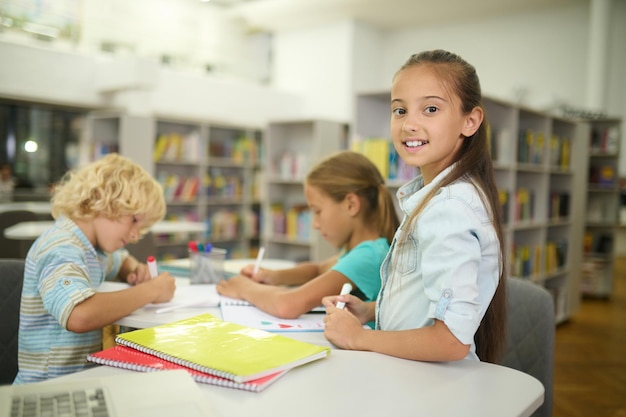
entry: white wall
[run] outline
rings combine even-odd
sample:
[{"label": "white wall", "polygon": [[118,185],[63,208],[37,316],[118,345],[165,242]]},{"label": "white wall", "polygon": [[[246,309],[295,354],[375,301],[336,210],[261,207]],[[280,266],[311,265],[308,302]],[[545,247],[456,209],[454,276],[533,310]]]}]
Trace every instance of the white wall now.
[{"label": "white wall", "polygon": [[[386,46],[385,44],[382,30],[360,22],[355,22],[352,44],[352,70],[353,82],[352,84],[354,91],[364,91],[380,84],[386,77],[383,71],[383,63],[380,57]],[[389,84],[385,83],[385,88],[389,88]]]},{"label": "white wall", "polygon": [[171,56],[173,67],[197,68],[201,69],[210,64],[218,72],[234,72],[238,67],[239,59],[245,46],[245,39],[243,28],[226,14],[220,7],[194,0],[106,0],[83,0],[83,22],[79,48],[83,52],[91,53],[99,52],[103,41],[118,45],[121,53],[131,53],[145,57],[160,58],[165,55]]},{"label": "white wall", "polygon": [[[191,119],[229,122],[254,126],[264,126],[268,120],[291,114],[301,114],[302,102],[301,96],[247,81],[219,76],[189,74],[153,65],[138,65],[139,69],[127,64],[127,59],[120,60],[119,65],[123,70],[115,72],[116,62],[93,56],[13,44],[0,41],[0,52],[3,62],[0,66],[0,97],[88,108],[114,108],[141,115],[158,115]],[[115,79],[106,84],[108,90],[117,80],[121,90],[113,93],[102,93],[103,78],[116,75]],[[139,59],[139,64],[146,63]]]},{"label": "white wall", "polygon": [[387,36],[384,59],[388,81],[401,64],[413,53],[428,49],[441,48],[456,52],[475,66],[479,74],[484,94],[516,101],[518,92],[525,91],[524,103],[542,109],[560,100],[579,106],[584,104],[588,27],[587,9],[579,6],[566,6],[541,12],[519,14],[486,20],[476,20],[438,27],[397,31]]},{"label": "white wall", "polygon": [[[309,56],[309,50],[320,51],[355,38],[352,58],[359,62],[349,65],[353,84],[357,90],[383,90],[389,88],[393,74],[412,53],[428,49],[443,48],[460,54],[477,68],[486,94],[513,100],[521,89],[526,91],[525,100],[527,104],[543,108],[557,101],[564,101],[580,106],[584,103],[588,26],[588,9],[579,5],[533,13],[520,14],[492,19],[432,27],[387,31],[377,30],[363,23],[343,23],[341,27],[347,30],[342,32],[336,26],[313,30],[292,31],[275,34],[274,53],[282,59],[275,61],[274,72],[278,85],[287,85],[301,92],[308,92],[305,96],[314,111],[320,112],[323,108],[315,109],[315,103],[323,107],[327,90],[322,88],[326,81],[317,76],[321,71],[326,72],[332,69],[333,52],[323,55],[327,62],[316,62],[317,57]],[[345,77],[340,66],[343,60],[334,63],[337,69],[336,80]],[[350,114],[349,109],[338,109],[341,114]]]},{"label": "white wall", "polygon": [[273,52],[272,83],[274,87],[300,94],[306,102],[303,111],[306,117],[316,117],[349,122],[352,105],[352,41],[353,26],[350,21],[322,27],[281,33],[274,36]]},{"label": "white wall", "polygon": [[612,0],[611,31],[609,36],[608,71],[608,78],[607,107],[612,115],[614,114],[622,118],[622,140],[620,158],[620,175],[626,178],[626,41],[626,1],[622,0]]},{"label": "white wall", "polygon": [[2,60],[0,67],[0,97],[16,98],[25,100],[91,107],[98,105],[99,98],[93,86],[95,81],[96,61],[74,53],[61,52],[53,50],[31,46],[18,45],[0,41],[0,56]]}]

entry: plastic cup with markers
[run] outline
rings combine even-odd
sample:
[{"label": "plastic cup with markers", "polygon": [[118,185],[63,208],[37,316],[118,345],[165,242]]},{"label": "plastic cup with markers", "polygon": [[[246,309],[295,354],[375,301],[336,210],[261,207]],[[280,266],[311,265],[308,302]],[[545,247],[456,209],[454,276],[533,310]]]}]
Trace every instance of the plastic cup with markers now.
[{"label": "plastic cup with markers", "polygon": [[196,242],[189,242],[190,273],[190,280],[191,284],[214,284],[225,278],[224,267],[224,263],[226,256],[226,250],[214,247],[209,243],[204,244]]}]

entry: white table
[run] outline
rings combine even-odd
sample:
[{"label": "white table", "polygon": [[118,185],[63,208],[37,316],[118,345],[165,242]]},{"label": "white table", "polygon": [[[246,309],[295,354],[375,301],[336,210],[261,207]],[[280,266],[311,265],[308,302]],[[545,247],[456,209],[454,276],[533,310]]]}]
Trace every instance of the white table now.
[{"label": "white table", "polygon": [[25,210],[33,212],[37,214],[51,214],[51,206],[50,202],[41,202],[35,201],[33,202],[16,202],[0,203],[0,212],[4,212],[20,210]]},{"label": "white table", "polygon": [[[481,362],[465,360],[447,363],[428,363],[405,360],[370,352],[349,351],[337,349],[325,338],[322,332],[284,332],[286,336],[311,343],[332,347],[330,357],[293,369],[260,394],[210,385],[199,384],[218,416],[241,416],[270,417],[291,415],[318,417],[324,415],[392,416],[508,417],[527,417],[543,403],[544,389],[541,383],[533,377],[513,369]],[[116,322],[121,325],[136,328],[153,326],[207,313],[220,317],[219,300],[214,285],[193,285],[193,291],[182,291],[192,297],[203,291],[208,301],[203,307],[186,307],[160,314],[155,313],[154,308],[143,308]],[[62,378],[81,378],[132,372],[112,367],[100,366]],[[189,279],[177,278],[177,287],[189,289]],[[251,260],[240,260],[243,265]],[[231,265],[240,268],[240,264]]]},{"label": "white table", "polygon": [[[256,393],[204,384],[198,384],[218,416],[227,417],[231,416],[278,417],[293,415],[300,417],[340,416],[349,415],[364,417],[398,416],[477,417],[527,417],[542,404],[544,391],[540,382],[528,375],[509,368],[475,361],[465,360],[447,363],[428,363],[405,360],[370,352],[347,351],[334,349],[328,357],[293,369],[261,393]],[[119,374],[130,371],[111,367],[101,366],[61,378],[81,378]],[[321,340],[324,335],[316,333]]]},{"label": "white table", "polygon": [[[234,275],[239,274],[242,268],[248,265],[256,263],[256,259],[252,258],[241,258],[237,259],[228,259],[224,261],[224,269],[226,273]],[[262,268],[273,269],[284,269],[294,267],[295,262],[287,260],[263,258],[260,265]],[[158,264],[177,268],[190,268],[190,259],[188,258],[182,258],[163,261]]]},{"label": "white table", "polygon": [[[22,240],[34,240],[53,225],[55,221],[35,221],[31,222],[22,222],[6,228],[4,232],[5,237],[9,239]],[[207,229],[206,223],[202,222],[180,221],[161,221],[154,224],[150,230],[155,234],[186,233],[205,233]]]},{"label": "white table", "polygon": [[[477,417],[528,417],[543,403],[544,389],[541,383],[529,375],[513,369],[481,362],[465,360],[446,363],[429,363],[405,360],[370,352],[351,351],[336,349],[324,336],[322,332],[284,332],[285,336],[332,348],[331,354],[327,358],[293,369],[261,393],[256,393],[204,384],[199,384],[208,401],[215,409],[217,415],[225,417],[233,416],[278,417],[293,415],[304,417],[355,415],[362,417],[398,416]],[[143,308],[116,322],[121,325],[136,328],[143,328],[183,319],[207,312],[220,318],[217,295],[214,285],[193,285],[194,291],[184,292],[195,296],[200,292],[206,292],[207,304],[200,307],[186,307],[160,314],[155,313],[154,308]],[[112,375],[131,371],[105,366],[99,366],[61,378],[70,379]],[[177,287],[189,287],[189,279],[177,278]]]}]

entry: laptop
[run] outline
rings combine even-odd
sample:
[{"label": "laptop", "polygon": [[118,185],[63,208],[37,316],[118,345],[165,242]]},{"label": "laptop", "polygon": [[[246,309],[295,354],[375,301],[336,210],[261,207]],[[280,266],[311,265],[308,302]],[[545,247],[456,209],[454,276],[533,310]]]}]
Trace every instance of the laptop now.
[{"label": "laptop", "polygon": [[[80,379],[64,378],[29,384],[0,386],[0,417],[52,415],[126,417],[170,417],[175,416],[196,417],[211,417],[216,415],[205,395],[185,370],[174,370],[145,373],[126,372],[113,375]],[[57,413],[59,408],[63,410],[66,414]],[[57,409],[50,414],[50,408]],[[72,414],[75,410],[79,414]]]}]

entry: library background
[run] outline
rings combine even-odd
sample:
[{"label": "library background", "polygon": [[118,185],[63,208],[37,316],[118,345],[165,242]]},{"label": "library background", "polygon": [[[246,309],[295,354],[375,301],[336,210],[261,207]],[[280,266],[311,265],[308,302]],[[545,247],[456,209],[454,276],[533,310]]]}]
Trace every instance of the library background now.
[{"label": "library background", "polygon": [[[301,182],[311,164],[338,149],[355,149],[372,158],[393,190],[416,174],[399,161],[389,141],[389,79],[410,53],[416,52],[414,43],[400,48],[394,40],[415,29],[405,26],[395,32],[350,18],[337,23],[295,29],[282,22],[263,30],[263,21],[245,24],[245,6],[236,20],[223,3],[212,6],[190,1],[183,5],[164,0],[155,9],[167,4],[174,16],[213,22],[211,31],[196,24],[182,34],[157,25],[165,22],[142,22],[145,28],[126,35],[106,33],[107,20],[119,15],[119,27],[129,29],[145,2],[126,5],[120,0],[104,6],[95,1],[38,2],[12,0],[1,6],[0,54],[6,58],[0,71],[0,162],[10,163],[15,180],[14,201],[48,201],[49,187],[69,169],[114,151],[140,162],[163,186],[168,206],[167,220],[205,222],[207,233],[168,233],[155,236],[159,259],[186,257],[188,240],[201,240],[226,249],[228,258],[253,258],[262,245],[267,257],[294,260],[321,260],[334,252],[313,229]],[[549,289],[555,300],[558,323],[567,320],[578,307],[582,296],[611,297],[615,259],[624,251],[626,196],[619,180],[626,172],[620,151],[624,125],[624,92],[616,93],[607,86],[626,66],[624,57],[610,61],[613,44],[597,31],[626,14],[622,3],[613,3],[614,12],[599,15],[587,1],[528,12],[527,18],[551,19],[560,14],[572,18],[560,28],[567,34],[594,45],[555,70],[583,67],[561,86],[547,65],[540,71],[535,88],[529,79],[488,81],[502,63],[482,57],[460,41],[443,38],[444,43],[481,69],[493,159],[500,191],[511,275],[532,281]],[[571,97],[571,85],[582,83],[601,96],[588,106],[582,97]],[[486,34],[504,21],[516,25],[519,18],[510,13],[481,22]],[[572,41],[548,38],[565,44],[526,53],[542,59]],[[548,107],[544,96],[533,104],[532,95],[555,84]],[[589,65],[569,65],[571,60],[603,60]],[[604,80],[588,79],[599,71],[608,74]],[[496,49],[503,51],[516,39],[510,38]],[[298,62],[305,49],[310,56],[305,63]],[[372,68],[371,75],[362,75],[362,68]],[[424,31],[438,33],[436,25]],[[593,56],[598,47],[606,54]],[[327,62],[316,61],[328,53]],[[340,39],[329,47],[328,39]],[[520,40],[528,34],[519,30]]]}]

